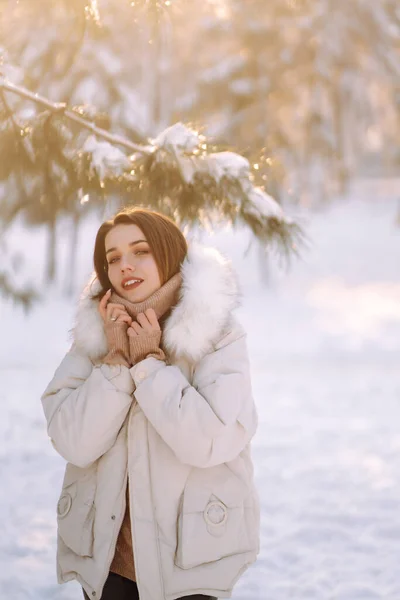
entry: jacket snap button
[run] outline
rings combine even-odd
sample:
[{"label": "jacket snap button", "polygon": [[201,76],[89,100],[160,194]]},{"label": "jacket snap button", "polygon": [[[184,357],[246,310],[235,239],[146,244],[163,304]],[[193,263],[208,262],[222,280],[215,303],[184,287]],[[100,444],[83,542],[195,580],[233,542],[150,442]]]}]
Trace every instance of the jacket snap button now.
[{"label": "jacket snap button", "polygon": [[115,520],[116,516],[114,515],[112,515],[111,518],[113,520]]},{"label": "jacket snap button", "polygon": [[206,522],[210,525],[214,526],[218,526],[222,525],[226,522],[228,514],[226,506],[222,502],[218,501],[213,501],[208,504],[204,512],[204,517]]},{"label": "jacket snap button", "polygon": [[137,373],[137,378],[139,381],[143,381],[144,380],[146,376],[146,372],[142,370]]},{"label": "jacket snap button", "polygon": [[92,593],[92,596],[96,596],[96,592],[94,590]]},{"label": "jacket snap button", "polygon": [[68,493],[64,493],[60,498],[57,504],[57,513],[60,519],[66,516],[69,512],[71,508],[72,502],[72,498],[70,494]]}]

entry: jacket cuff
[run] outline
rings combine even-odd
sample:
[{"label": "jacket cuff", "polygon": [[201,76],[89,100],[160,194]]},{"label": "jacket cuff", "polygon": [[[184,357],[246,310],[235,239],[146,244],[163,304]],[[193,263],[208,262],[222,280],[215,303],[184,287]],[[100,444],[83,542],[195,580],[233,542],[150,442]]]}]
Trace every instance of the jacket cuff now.
[{"label": "jacket cuff", "polygon": [[122,392],[132,395],[134,391],[134,385],[132,379],[129,372],[129,368],[123,365],[119,364],[113,365],[106,364],[102,364],[95,367],[100,369],[103,375],[115,388]]},{"label": "jacket cuff", "polygon": [[130,372],[133,380],[137,388],[145,379],[146,379],[154,373],[165,367],[166,365],[164,361],[157,359],[153,357],[148,357],[143,360],[130,368]]}]

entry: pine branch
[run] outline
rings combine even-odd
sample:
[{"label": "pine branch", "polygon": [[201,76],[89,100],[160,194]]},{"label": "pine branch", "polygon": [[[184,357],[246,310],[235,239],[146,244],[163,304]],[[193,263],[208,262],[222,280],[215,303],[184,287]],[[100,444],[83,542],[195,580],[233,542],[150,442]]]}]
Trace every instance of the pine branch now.
[{"label": "pine branch", "polygon": [[15,116],[11,108],[8,103],[3,90],[0,85],[0,99],[4,107],[6,117],[10,120],[15,134],[15,138],[18,144],[23,151],[26,157],[30,163],[34,163],[33,162],[32,158],[27,149],[22,136],[21,137],[21,132],[23,128],[17,121]]},{"label": "pine branch", "polygon": [[[247,159],[231,151],[212,152],[202,135],[181,123],[176,123],[162,132],[148,145],[135,144],[96,126],[72,110],[68,110],[66,103],[55,103],[0,78],[0,92],[5,90],[37,103],[45,109],[26,130],[30,132],[30,138],[43,170],[44,179],[40,190],[39,203],[32,204],[32,222],[47,223],[50,227],[61,212],[70,210],[69,198],[81,198],[98,193],[117,194],[124,204],[141,204],[171,215],[180,226],[199,224],[206,227],[212,222],[217,223],[244,224],[270,250],[276,249],[288,258],[298,252],[304,233],[299,225],[284,213],[280,205],[261,187],[256,186],[250,163]],[[73,132],[64,127],[68,119],[93,133],[84,139],[78,133],[79,145]],[[116,145],[133,152],[129,157]],[[50,127],[52,120],[59,121],[54,128]]]},{"label": "pine branch", "polygon": [[140,145],[129,141],[117,135],[112,134],[88,121],[78,115],[73,111],[67,109],[67,104],[61,102],[55,103],[50,101],[37,93],[33,93],[23,87],[15,85],[4,78],[0,76],[0,89],[14,93],[21,97],[32,101],[56,114],[61,114],[68,119],[91,131],[95,135],[111,143],[125,148],[133,152],[139,152],[142,154],[151,154],[154,150],[154,146],[148,145]]}]

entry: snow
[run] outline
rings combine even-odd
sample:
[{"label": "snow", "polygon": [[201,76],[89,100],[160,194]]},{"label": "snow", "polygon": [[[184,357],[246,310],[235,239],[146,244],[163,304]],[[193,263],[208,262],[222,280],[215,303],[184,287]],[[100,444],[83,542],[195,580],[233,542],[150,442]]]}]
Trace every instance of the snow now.
[{"label": "snow", "polygon": [[236,153],[228,151],[223,152],[212,153],[207,156],[207,168],[218,183],[222,177],[237,178],[246,178],[248,179],[250,171],[250,165],[248,160],[242,156]]},{"label": "snow", "polygon": [[82,148],[83,152],[91,153],[91,168],[97,172],[98,176],[101,181],[108,176],[120,176],[125,170],[130,168],[131,164],[129,158],[119,149],[107,141],[98,140],[94,135],[90,135],[86,140]]},{"label": "snow", "polygon": [[274,216],[278,219],[283,219],[289,222],[289,218],[285,216],[279,204],[268,194],[260,188],[255,187],[249,195],[250,203],[246,208],[246,212],[254,214],[256,216]]},{"label": "snow", "polygon": [[155,138],[153,142],[156,147],[173,148],[182,152],[182,151],[191,152],[199,146],[200,140],[199,134],[193,130],[187,127],[182,123],[179,122],[166,129]]},{"label": "snow", "polygon": [[[250,164],[248,160],[239,154],[228,151],[206,154],[199,156],[195,154],[204,138],[196,132],[181,123],[177,123],[165,130],[152,142],[156,148],[167,150],[173,157],[182,177],[188,184],[193,183],[197,173],[208,173],[218,185],[224,177],[237,180],[249,196],[249,202],[246,207],[246,211],[255,215],[274,216],[279,219],[285,218],[280,207],[277,202],[260,188],[254,188],[250,178]],[[165,161],[165,156],[161,152],[161,158]],[[200,147],[205,148],[206,143]]]},{"label": "snow", "polygon": [[[237,313],[247,329],[254,391],[261,421],[253,445],[253,456],[262,509],[262,540],[259,561],[248,570],[236,586],[233,598],[242,600],[398,600],[400,596],[400,474],[399,470],[400,368],[400,231],[395,222],[398,186],[364,183],[354,188],[351,199],[343,199],[306,217],[310,246],[287,273],[268,263],[260,267],[257,246],[244,255],[250,238],[248,232],[227,230],[201,236],[234,259],[243,293],[243,306]],[[56,529],[56,504],[61,487],[65,462],[54,450],[47,437],[40,396],[70,343],[69,336],[78,289],[90,272],[90,259],[97,225],[91,217],[82,230],[75,298],[64,299],[57,287],[48,291],[35,312],[28,316],[4,301],[0,304],[1,344],[0,460],[2,477],[0,504],[2,511],[0,546],[0,596],[14,600],[71,600],[82,597],[76,581],[59,587],[55,573]],[[30,256],[25,267],[36,281],[41,281],[41,249],[44,243],[41,231],[27,232],[20,227],[11,231],[10,246],[29,248]],[[60,243],[62,269],[67,263],[67,244]],[[267,288],[260,283],[260,272],[270,274]],[[68,229],[65,224],[59,230],[60,240]]]}]

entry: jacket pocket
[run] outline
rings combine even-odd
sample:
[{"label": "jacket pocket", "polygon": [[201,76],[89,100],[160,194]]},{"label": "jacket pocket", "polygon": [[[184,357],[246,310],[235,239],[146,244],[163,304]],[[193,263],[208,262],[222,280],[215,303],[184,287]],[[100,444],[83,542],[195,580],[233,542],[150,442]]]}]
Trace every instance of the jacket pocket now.
[{"label": "jacket pocket", "polygon": [[90,557],[93,556],[93,531],[95,511],[95,506],[94,502],[97,482],[97,466],[93,466],[83,469],[69,463],[68,462],[64,479],[62,491],[57,504],[57,513],[58,533],[66,545],[77,555]]},{"label": "jacket pocket", "polygon": [[250,552],[259,552],[259,532],[257,512],[257,503],[254,498],[252,485],[243,481],[224,464],[210,469],[194,469],[190,474],[182,495],[178,516],[177,545],[174,564],[183,569],[189,569],[204,564],[213,562],[229,556]]}]

